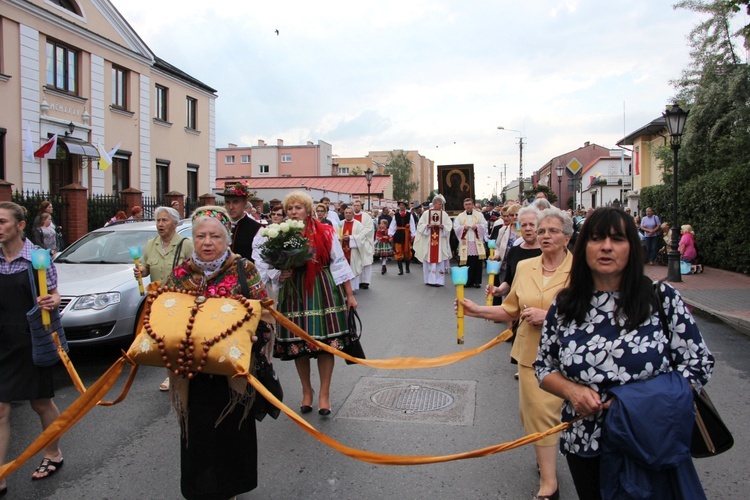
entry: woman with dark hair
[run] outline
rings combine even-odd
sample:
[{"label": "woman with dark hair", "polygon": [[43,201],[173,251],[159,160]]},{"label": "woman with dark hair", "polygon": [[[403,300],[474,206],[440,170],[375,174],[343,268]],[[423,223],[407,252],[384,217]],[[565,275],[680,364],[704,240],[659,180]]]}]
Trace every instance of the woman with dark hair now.
[{"label": "woman with dark hair", "polygon": [[315,207],[315,216],[318,221],[329,226],[333,226],[332,222],[327,218],[328,210],[327,206],[323,203],[318,203]]},{"label": "woman with dark hair", "polygon": [[[645,458],[639,462],[642,472],[633,485],[654,492],[649,498],[702,498],[702,491],[688,452],[694,419],[689,384],[699,391],[712,374],[714,361],[693,319],[676,291],[669,284],[652,282],[644,273],[644,255],[637,228],[632,218],[621,209],[604,207],[596,210],[586,219],[573,252],[573,262],[568,286],[560,291],[546,318],[535,367],[540,386],[545,390],[564,399],[562,419],[566,423],[583,416],[562,433],[560,447],[568,462],[579,497],[583,499],[616,497],[623,494],[619,478],[622,464],[642,448],[634,443],[625,449],[615,447],[610,438],[623,427],[610,425],[610,420],[621,414],[632,401],[629,392],[637,390],[648,395],[645,407],[636,412],[640,420],[632,420],[632,435],[649,433],[649,444],[661,447],[660,454],[676,459],[671,468],[645,465]],[[684,440],[674,439],[681,432]],[[691,482],[687,487],[679,481]],[[668,332],[661,327],[667,323]]]}]

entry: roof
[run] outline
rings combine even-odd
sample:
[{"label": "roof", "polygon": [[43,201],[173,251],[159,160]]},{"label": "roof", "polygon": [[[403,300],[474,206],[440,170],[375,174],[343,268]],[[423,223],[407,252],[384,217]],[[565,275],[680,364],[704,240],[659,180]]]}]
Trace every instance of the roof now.
[{"label": "roof", "polygon": [[[368,192],[366,178],[362,176],[345,176],[306,177],[277,177],[249,178],[243,179],[250,189],[313,189],[329,191],[340,193],[363,194]],[[370,193],[383,193],[391,181],[391,175],[374,175],[370,187]]]},{"label": "roof", "polygon": [[664,117],[660,116],[646,125],[638,129],[625,137],[616,143],[618,146],[625,145],[634,145],[635,140],[639,137],[646,135],[662,135],[661,132],[667,129]]},{"label": "roof", "polygon": [[154,67],[159,68],[168,73],[182,80],[190,83],[210,93],[216,94],[217,90],[212,88],[199,80],[195,78],[171,64],[160,58],[155,56],[154,59]]},{"label": "roof", "polygon": [[[601,161],[606,160],[620,160],[620,157],[606,156],[602,156],[593,160],[588,164],[581,169],[581,173],[584,174],[592,168]],[[623,158],[624,161],[630,161],[631,157],[626,154]]]}]

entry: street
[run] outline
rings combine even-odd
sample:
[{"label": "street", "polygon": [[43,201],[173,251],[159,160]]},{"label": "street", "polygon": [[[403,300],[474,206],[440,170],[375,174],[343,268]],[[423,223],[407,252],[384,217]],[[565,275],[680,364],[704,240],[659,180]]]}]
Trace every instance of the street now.
[{"label": "street", "polygon": [[[304,416],[313,426],[345,445],[378,453],[404,455],[447,455],[515,440],[523,435],[518,416],[518,392],[509,358],[510,344],[504,344],[462,362],[435,369],[388,371],[348,365],[337,359],[332,386],[333,415],[321,418],[316,411]],[[419,466],[380,466],[350,459],[313,439],[283,414],[276,420],[268,418],[257,424],[259,456],[259,487],[241,498],[440,499],[527,499],[536,493],[538,482],[533,450],[528,446],[489,457]],[[165,370],[142,367],[126,401],[112,408],[95,408],[61,440],[66,466],[51,479],[31,482],[30,476],[40,459],[35,457],[8,478],[9,499],[179,499],[179,428],[167,394],[158,391]],[[405,355],[430,357],[478,347],[495,337],[504,325],[466,317],[465,345],[456,345],[456,319],[453,312],[454,286],[435,288],[423,285],[421,265],[411,265],[411,274],[398,276],[393,262],[384,277],[375,268],[370,289],[357,292],[365,352],[371,360]],[[735,448],[717,457],[695,461],[708,498],[741,498],[750,490],[747,417],[750,397],[746,389],[750,370],[750,339],[712,318],[695,317],[718,363],[713,378],[707,386],[713,401],[735,437]],[[432,410],[418,411],[392,409],[373,395],[394,388],[428,389],[443,396]],[[27,403],[13,406],[9,458],[15,458],[40,432],[37,418]],[[117,347],[73,351],[70,356],[87,386],[97,379],[120,354]],[[302,393],[293,362],[273,362],[284,388],[286,405],[298,411]],[[56,402],[62,411],[78,396],[62,367],[58,368]],[[574,488],[563,457],[557,458],[561,498],[575,498]],[[483,289],[466,289],[468,299],[484,301]],[[117,397],[125,376],[107,399]],[[313,385],[317,387],[317,368],[313,368]]]}]

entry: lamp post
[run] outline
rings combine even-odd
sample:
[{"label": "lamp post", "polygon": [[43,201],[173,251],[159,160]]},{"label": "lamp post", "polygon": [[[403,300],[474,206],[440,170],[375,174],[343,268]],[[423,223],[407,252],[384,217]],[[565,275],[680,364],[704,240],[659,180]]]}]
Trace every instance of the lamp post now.
[{"label": "lamp post", "polygon": [[678,153],[688,114],[688,112],[683,110],[676,104],[674,104],[663,113],[670,136],[671,148],[673,152],[673,199],[672,230],[670,250],[668,253],[668,269],[667,280],[671,282],[681,282],[679,244],[678,205]]},{"label": "lamp post", "polygon": [[562,209],[561,203],[562,199],[561,188],[561,183],[564,170],[564,168],[561,163],[556,167],[556,171],[558,180],[558,209]]},{"label": "lamp post", "polygon": [[366,178],[367,183],[368,203],[368,204],[367,208],[369,212],[371,209],[371,202],[370,195],[371,183],[373,176],[374,172],[369,166],[368,169],[366,169],[364,173]]},{"label": "lamp post", "polygon": [[519,192],[519,197],[521,204],[523,204],[524,198],[523,166],[523,143],[524,137],[521,136],[522,132],[517,130],[512,129],[508,129],[502,126],[498,126],[497,129],[500,130],[505,130],[519,133]]}]

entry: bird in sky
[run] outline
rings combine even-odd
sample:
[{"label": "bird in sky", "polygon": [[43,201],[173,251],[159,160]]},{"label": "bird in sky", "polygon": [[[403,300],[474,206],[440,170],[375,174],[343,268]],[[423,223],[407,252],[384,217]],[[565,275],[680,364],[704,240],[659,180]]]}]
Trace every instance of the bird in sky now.
[{"label": "bird in sky", "polygon": [[277,29],[275,29],[275,33],[278,37],[279,33],[279,30]]}]

